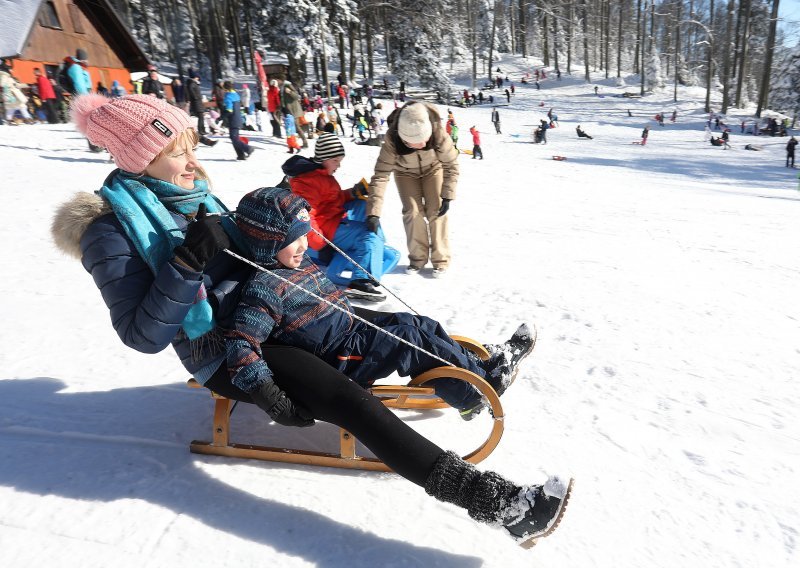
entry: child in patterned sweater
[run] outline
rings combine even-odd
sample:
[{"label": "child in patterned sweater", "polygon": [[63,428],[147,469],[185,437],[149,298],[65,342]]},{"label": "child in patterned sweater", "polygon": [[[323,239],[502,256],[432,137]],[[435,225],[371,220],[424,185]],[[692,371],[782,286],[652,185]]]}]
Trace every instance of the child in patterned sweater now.
[{"label": "child in patterned sweater", "polygon": [[[261,344],[268,341],[301,348],[324,360],[364,387],[395,372],[402,376],[414,376],[443,365],[437,358],[406,345],[353,317],[352,307],[344,295],[304,254],[308,247],[306,234],[310,231],[309,204],[302,198],[282,188],[261,188],[243,197],[236,211],[236,222],[249,248],[249,258],[269,271],[255,271],[242,291],[231,328],[226,337],[227,364],[233,385],[248,393],[261,393],[253,399],[278,423],[302,422],[302,413],[272,381],[272,373],[261,357]],[[435,320],[406,313],[387,313],[371,323],[461,368],[471,371],[489,382],[498,394],[502,394],[513,379],[520,362],[532,349],[534,340],[524,323],[507,343],[491,348],[492,357],[484,363],[453,341]],[[459,411],[463,419],[470,420],[486,406],[478,389],[461,380],[442,378],[431,381],[437,395]]]}]

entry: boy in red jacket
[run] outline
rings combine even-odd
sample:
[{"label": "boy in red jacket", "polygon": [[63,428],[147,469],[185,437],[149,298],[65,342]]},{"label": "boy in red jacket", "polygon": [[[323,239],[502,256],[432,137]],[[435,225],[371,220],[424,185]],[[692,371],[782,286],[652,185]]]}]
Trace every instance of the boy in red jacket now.
[{"label": "boy in red jacket", "polygon": [[480,158],[482,161],[483,157],[482,150],[480,144],[480,134],[474,125],[470,128],[470,132],[473,137],[473,154],[472,159]]},{"label": "boy in red jacket", "polygon": [[[305,199],[311,206],[311,226],[332,242],[366,270],[354,266],[351,280],[345,292],[349,297],[373,301],[383,301],[387,297],[375,287],[379,285],[378,279],[386,272],[385,252],[397,252],[389,248],[385,251],[383,234],[370,231],[363,220],[363,212],[359,215],[357,211],[364,208],[367,190],[360,182],[352,188],[342,189],[333,175],[338,169],[344,157],[344,147],[335,134],[325,132],[320,135],[315,145],[315,155],[312,160],[301,156],[293,156],[282,165],[283,172],[288,176],[291,191]],[[309,246],[318,252],[327,245],[324,239],[312,231],[308,236]],[[346,216],[348,211],[353,211],[355,215]],[[371,279],[367,271],[377,280]]]}]

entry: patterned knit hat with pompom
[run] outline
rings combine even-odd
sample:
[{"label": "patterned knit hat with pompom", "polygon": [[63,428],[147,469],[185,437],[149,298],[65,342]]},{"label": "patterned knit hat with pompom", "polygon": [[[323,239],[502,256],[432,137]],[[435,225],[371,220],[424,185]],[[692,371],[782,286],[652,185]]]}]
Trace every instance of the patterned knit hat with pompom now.
[{"label": "patterned knit hat with pompom", "polygon": [[71,119],[92,144],[106,148],[120,169],[133,173],[142,173],[156,156],[181,133],[194,125],[188,114],[163,100],[147,95],[132,95],[114,99],[110,99],[101,95],[90,94],[76,97],[71,106]]}]

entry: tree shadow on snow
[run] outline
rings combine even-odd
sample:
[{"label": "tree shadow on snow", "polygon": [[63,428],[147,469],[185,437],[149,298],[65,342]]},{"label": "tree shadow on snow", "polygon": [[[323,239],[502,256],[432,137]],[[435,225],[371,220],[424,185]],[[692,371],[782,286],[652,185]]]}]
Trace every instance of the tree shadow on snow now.
[{"label": "tree shadow on snow", "polygon": [[[36,495],[53,495],[83,501],[111,502],[123,499],[140,499],[189,517],[236,537],[264,544],[317,565],[380,566],[390,558],[404,565],[477,567],[483,563],[479,558],[432,549],[366,532],[310,510],[262,498],[212,477],[197,466],[197,462],[228,465],[245,464],[266,470],[300,466],[192,455],[188,450],[189,439],[210,435],[211,402],[206,390],[189,391],[183,384],[119,389],[103,392],[61,392],[67,385],[59,379],[42,377],[19,380],[0,380],[0,399],[15,402],[5,406],[0,428],[0,449],[6,457],[0,472],[0,485]],[[137,516],[122,520],[136,534],[147,531],[148,520]],[[348,475],[357,483],[361,472],[329,470],[324,475]],[[61,520],[80,530],[82,517]],[[276,478],[270,492],[281,495],[280,478]],[[90,519],[84,531],[88,534],[93,529]],[[325,492],[324,484],[311,494]],[[337,544],[335,551],[330,545],[333,539]],[[283,428],[287,432],[302,430]]]}]

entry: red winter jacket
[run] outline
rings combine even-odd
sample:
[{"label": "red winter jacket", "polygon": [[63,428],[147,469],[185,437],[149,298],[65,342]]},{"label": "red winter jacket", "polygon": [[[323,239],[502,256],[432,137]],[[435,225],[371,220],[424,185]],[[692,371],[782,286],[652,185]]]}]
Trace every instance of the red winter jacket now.
[{"label": "red winter jacket", "polygon": [[[353,199],[349,190],[342,190],[339,184],[333,176],[327,174],[325,170],[320,168],[290,178],[289,182],[292,192],[306,199],[312,207],[310,214],[313,227],[321,232],[331,242],[345,213],[344,204]],[[316,250],[320,250],[326,245],[325,241],[312,231],[308,235],[309,246]]]},{"label": "red winter jacket", "polygon": [[477,146],[481,145],[480,144],[480,134],[478,130],[474,127],[470,127],[470,133],[472,134],[473,138],[473,144]]},{"label": "red winter jacket", "polygon": [[273,113],[279,110],[281,106],[280,95],[280,91],[278,87],[274,86],[269,86],[267,93],[267,100],[268,112]]},{"label": "red winter jacket", "polygon": [[49,79],[43,75],[40,75],[37,79],[37,87],[40,99],[43,100],[47,100],[56,99],[53,87]]}]

